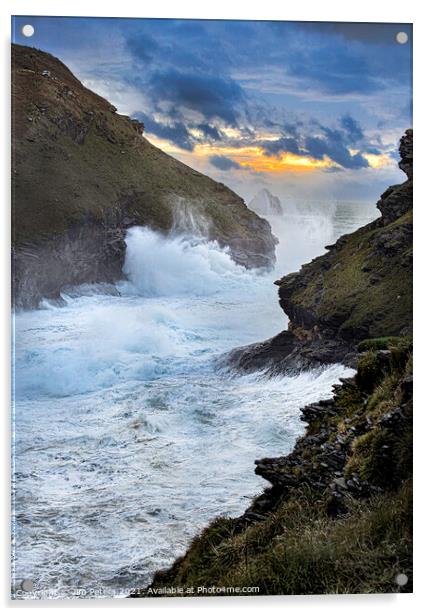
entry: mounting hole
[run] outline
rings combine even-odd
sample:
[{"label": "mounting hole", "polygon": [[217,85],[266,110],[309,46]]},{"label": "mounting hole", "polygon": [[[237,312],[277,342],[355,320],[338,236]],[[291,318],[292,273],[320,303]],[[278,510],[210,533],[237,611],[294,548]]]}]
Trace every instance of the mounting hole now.
[{"label": "mounting hole", "polygon": [[395,576],[395,581],[398,586],[402,586],[406,585],[408,581],[408,577],[407,575],[403,573],[400,573]]},{"label": "mounting hole", "polygon": [[409,38],[407,33],[403,31],[401,31],[396,34],[396,41],[400,44],[404,44],[408,42]]},{"label": "mounting hole", "polygon": [[22,27],[21,31],[24,37],[31,37],[33,36],[35,31],[33,26],[31,24],[27,24]]},{"label": "mounting hole", "polygon": [[32,591],[34,587],[34,583],[30,580],[24,580],[21,584],[21,586],[22,590],[26,592],[30,592]]}]

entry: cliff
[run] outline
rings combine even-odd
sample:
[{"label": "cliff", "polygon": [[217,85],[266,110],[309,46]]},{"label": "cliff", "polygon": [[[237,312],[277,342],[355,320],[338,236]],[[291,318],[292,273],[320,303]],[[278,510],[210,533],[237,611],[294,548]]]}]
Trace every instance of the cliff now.
[{"label": "cliff", "polygon": [[[302,418],[307,424],[306,432],[288,456],[257,460],[255,472],[271,484],[238,519],[217,518],[194,540],[188,551],[168,569],[157,573],[150,588],[152,592],[169,587],[188,589],[217,586],[223,595],[242,594],[245,587],[258,587],[261,594],[375,593],[412,592],[412,429],[413,407],[411,284],[412,280],[412,131],[407,131],[400,144],[401,166],[409,178],[404,184],[389,188],[377,203],[383,217],[352,234],[344,236],[321,257],[280,281],[280,304],[291,320],[287,331],[266,342],[235,351],[229,359],[240,369],[266,368],[275,371],[345,359],[357,366],[357,374],[333,387],[334,397],[302,408]],[[146,588],[132,596],[147,596],[150,590]]]},{"label": "cliff", "polygon": [[14,296],[15,305],[23,307],[36,306],[42,297],[57,297],[64,286],[83,282],[114,281],[121,278],[125,247],[124,239],[127,228],[136,225],[147,225],[164,233],[176,227],[179,231],[196,231],[230,248],[233,259],[247,267],[269,267],[273,265],[275,241],[268,223],[247,208],[243,200],[230,189],[183,164],[152,145],[143,135],[144,124],[119,114],[109,102],[84,87],[65,65],[48,53],[24,46],[12,45],[12,164]]},{"label": "cliff", "polygon": [[327,252],[302,267],[299,272],[290,274],[278,280],[280,304],[289,319],[288,329],[270,340],[233,351],[229,359],[232,365],[244,370],[267,369],[275,371],[283,371],[294,367],[341,361],[354,367],[356,360],[355,344],[367,338],[412,335],[412,243],[413,221],[413,134],[409,129],[400,141],[400,166],[409,178],[402,184],[390,187],[381,197],[377,204],[382,216],[353,233],[340,237],[335,244],[327,247]]},{"label": "cliff", "polygon": [[[410,342],[400,339],[388,350],[367,352],[361,357],[357,376],[335,387],[335,397],[303,408],[303,419],[308,422],[307,434],[298,441],[292,453],[286,457],[257,460],[256,471],[272,484],[240,518],[217,518],[192,543],[188,551],[169,568],[156,574],[150,587],[135,593],[133,597],[154,596],[158,589],[173,588],[195,588],[192,594],[199,595],[198,588],[217,586],[224,595],[243,594],[242,588],[259,587],[259,594],[391,593],[412,591],[412,367]],[[398,583],[400,573],[406,576],[403,584]]]}]

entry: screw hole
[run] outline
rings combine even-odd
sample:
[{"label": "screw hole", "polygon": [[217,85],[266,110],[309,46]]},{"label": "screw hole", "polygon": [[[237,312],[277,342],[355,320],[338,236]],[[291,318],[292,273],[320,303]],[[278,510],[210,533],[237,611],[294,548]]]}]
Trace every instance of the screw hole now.
[{"label": "screw hole", "polygon": [[34,587],[34,583],[30,580],[23,580],[22,584],[21,582],[21,587],[23,591],[27,592],[31,592],[32,591]]},{"label": "screw hole", "polygon": [[34,28],[31,24],[27,24],[23,26],[21,31],[24,37],[32,37],[34,34]]},{"label": "screw hole", "polygon": [[401,31],[396,34],[396,41],[400,44],[404,44],[408,42],[409,38],[407,33],[402,31]]},{"label": "screw hole", "polygon": [[406,585],[408,581],[408,577],[407,575],[403,573],[396,574],[395,581],[398,586],[402,586]]}]

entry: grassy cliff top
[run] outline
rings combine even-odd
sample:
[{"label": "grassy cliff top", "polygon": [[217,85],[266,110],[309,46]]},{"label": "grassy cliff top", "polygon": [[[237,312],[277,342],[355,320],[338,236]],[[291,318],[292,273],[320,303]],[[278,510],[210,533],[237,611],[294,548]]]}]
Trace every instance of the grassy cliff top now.
[{"label": "grassy cliff top", "polygon": [[412,286],[413,170],[413,135],[409,129],[400,144],[401,159],[400,166],[409,176],[405,183],[390,187],[381,197],[377,205],[383,215],[375,221],[351,234],[343,236],[332,246],[327,247],[328,252],[302,267],[300,272],[289,275],[276,282],[279,286],[280,304],[294,325],[310,330],[314,328],[316,334],[328,338],[335,336],[348,340],[357,341],[364,338],[395,335],[409,335],[412,329]]},{"label": "grassy cliff top", "polygon": [[[194,588],[193,594],[200,595],[198,588],[215,586],[226,590],[220,594],[241,594],[244,587],[259,587],[259,594],[386,593],[412,591],[412,366],[411,343],[406,337],[390,340],[383,351],[369,350],[361,356],[356,377],[334,386],[335,398],[302,409],[310,425],[289,456],[258,461],[256,472],[274,484],[264,492],[241,518],[231,519],[221,517],[213,521],[192,543],[187,552],[168,569],[157,573],[150,588],[154,590],[167,587]],[[407,575],[407,583],[404,587],[397,584],[398,573]],[[146,596],[149,589],[143,589],[133,596]]]},{"label": "grassy cliff top", "polygon": [[209,236],[231,247],[238,260],[248,261],[246,253],[251,256],[251,265],[269,265],[274,258],[274,240],[268,223],[247,208],[243,200],[227,187],[194,170],[158,149],[142,136],[143,124],[118,113],[109,102],[83,86],[65,65],[48,53],[24,46],[12,45],[12,97],[13,123],[12,164],[14,219],[14,241],[16,245],[37,242],[65,232],[88,221],[105,221],[114,213],[126,227],[132,224],[148,225],[161,230],[169,230],[178,219],[199,220]]}]

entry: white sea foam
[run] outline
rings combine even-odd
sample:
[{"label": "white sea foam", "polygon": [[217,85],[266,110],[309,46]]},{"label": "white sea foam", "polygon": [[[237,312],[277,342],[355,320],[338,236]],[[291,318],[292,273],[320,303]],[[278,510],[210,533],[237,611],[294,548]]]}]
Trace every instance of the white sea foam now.
[{"label": "white sea foam", "polygon": [[127,237],[127,252],[124,267],[124,271],[128,279],[139,293],[147,297],[210,295],[219,291],[235,279],[245,278],[250,279],[250,273],[231,259],[228,249],[222,249],[215,241],[209,242],[200,238],[179,236],[175,235],[166,237],[150,229],[136,227],[129,230]]},{"label": "white sea foam", "polygon": [[[297,213],[298,222],[286,215],[286,226],[275,230],[280,239],[278,271],[265,275],[245,270],[233,262],[227,250],[196,237],[173,235],[167,239],[148,229],[134,228],[128,233],[125,272],[130,280],[114,289],[101,286],[74,288],[63,295],[64,306],[45,304],[45,310],[22,312],[15,316],[15,377],[16,569],[18,579],[33,579],[36,589],[50,589],[58,596],[70,596],[72,588],[104,588],[104,594],[115,594],[120,587],[146,584],[154,570],[166,565],[185,549],[193,535],[217,515],[237,515],[246,508],[248,500],[265,485],[253,472],[255,458],[288,453],[304,427],[299,418],[299,407],[330,395],[332,384],[352,371],[341,366],[264,380],[253,375],[228,378],[213,372],[213,359],[231,348],[267,338],[286,327],[286,319],[278,305],[274,277],[297,267],[296,260],[314,257],[333,232],[334,218],[308,224],[305,214]],[[307,244],[307,233],[317,241]]]}]

